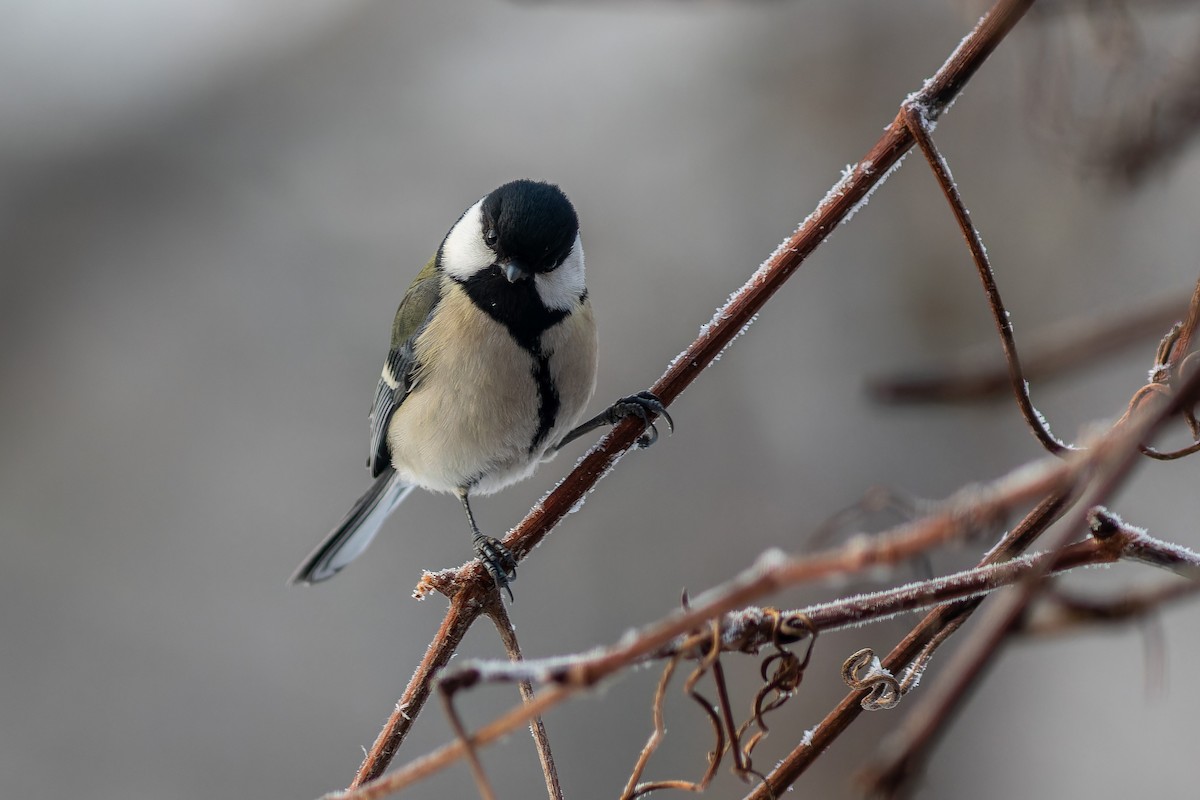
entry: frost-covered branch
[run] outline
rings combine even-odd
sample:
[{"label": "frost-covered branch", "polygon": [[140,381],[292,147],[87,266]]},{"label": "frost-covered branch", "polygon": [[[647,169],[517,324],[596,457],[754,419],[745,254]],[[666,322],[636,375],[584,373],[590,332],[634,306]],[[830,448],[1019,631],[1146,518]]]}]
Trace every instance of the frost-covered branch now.
[{"label": "frost-covered branch", "polygon": [[[541,766],[549,800],[563,800],[563,793],[544,723],[540,716],[533,716],[529,723]],[[523,658],[515,629],[502,603],[494,603],[489,614],[512,662],[521,662]],[[519,681],[519,689],[524,702],[531,703],[534,699],[534,690],[531,681]]]},{"label": "frost-covered branch", "polygon": [[[755,654],[770,644],[792,644],[818,634],[885,620],[903,613],[917,611],[955,600],[984,595],[1018,582],[1035,573],[1054,576],[1083,567],[1114,563],[1122,559],[1142,562],[1200,580],[1200,553],[1149,536],[1145,531],[1122,523],[1115,531],[1094,530],[1089,537],[1054,553],[1038,553],[882,591],[866,593],[797,609],[783,610],[751,606],[725,613],[719,619],[719,646],[722,651]],[[682,634],[649,653],[643,643],[644,638],[658,639],[657,625],[673,625],[673,621],[664,621],[627,636],[615,647],[568,656],[513,662],[483,661],[462,665],[441,680],[460,687],[485,682],[530,682],[587,688],[610,676],[615,667],[624,668],[643,661],[679,656],[693,659],[702,658],[714,640]],[[800,556],[763,569],[753,580],[764,596],[790,585],[771,572],[798,574],[792,566],[806,559]],[[745,594],[742,580],[711,590],[711,595]],[[773,553],[759,559],[759,564],[770,564],[780,558]],[[1111,512],[1095,508],[1094,515],[1112,518]]]},{"label": "frost-covered branch", "polygon": [[933,120],[924,104],[924,99],[919,93],[904,104],[901,114],[905,123],[927,161],[949,204],[966,242],[983,286],[1001,342],[1008,369],[1010,385],[1022,414],[1038,441],[1052,454],[1061,454],[1072,448],[1052,434],[1046,420],[1033,405],[1029,391],[1029,387],[1016,346],[1010,315],[1002,301],[986,249],[954,182],[948,164],[932,140]]},{"label": "frost-covered branch", "polygon": [[[613,646],[581,654],[519,662],[484,661],[465,664],[440,679],[438,688],[449,697],[482,683],[536,683],[552,687],[530,705],[515,708],[468,736],[452,713],[459,739],[387,776],[365,791],[334,795],[345,800],[383,796],[403,789],[464,757],[473,759],[473,749],[507,735],[544,711],[640,663],[653,660],[704,660],[712,657],[714,644],[719,651],[755,654],[768,647],[782,648],[823,632],[885,619],[899,614],[965,598],[977,598],[1035,575],[1050,576],[1074,569],[1126,559],[1146,563],[1186,575],[1200,575],[1200,554],[1150,537],[1145,531],[1126,524],[1104,509],[1092,509],[1090,537],[1058,551],[1014,559],[892,589],[787,611],[746,606],[714,617],[711,611],[766,596],[814,574],[807,564],[852,563],[859,559],[864,545],[855,541],[829,554],[794,559],[770,552],[732,582],[704,593],[702,605],[687,608],[627,636]],[[907,669],[914,686],[925,663],[918,657]],[[878,537],[885,541],[902,535],[898,530]],[[707,623],[712,619],[718,620],[710,635]],[[817,567],[815,574],[824,574],[825,567]]]}]

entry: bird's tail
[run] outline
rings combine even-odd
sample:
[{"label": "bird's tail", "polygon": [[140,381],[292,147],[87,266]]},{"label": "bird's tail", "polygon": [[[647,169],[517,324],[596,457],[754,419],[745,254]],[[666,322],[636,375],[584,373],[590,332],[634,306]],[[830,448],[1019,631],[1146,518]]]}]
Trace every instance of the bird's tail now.
[{"label": "bird's tail", "polygon": [[387,469],[354,505],[343,520],[304,561],[292,577],[291,582],[297,584],[313,584],[330,578],[362,553],[378,532],[389,515],[414,487],[400,481],[394,470]]}]

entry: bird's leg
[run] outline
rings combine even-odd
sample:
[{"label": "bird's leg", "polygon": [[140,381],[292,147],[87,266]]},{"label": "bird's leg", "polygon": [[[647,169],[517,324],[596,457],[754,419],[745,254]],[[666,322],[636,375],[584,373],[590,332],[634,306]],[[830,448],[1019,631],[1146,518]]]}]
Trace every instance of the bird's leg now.
[{"label": "bird's leg", "polygon": [[457,494],[465,510],[474,537],[473,542],[474,552],[499,589],[507,591],[511,601],[514,600],[509,583],[515,578],[517,560],[510,550],[498,539],[484,534],[479,530],[469,503],[468,492],[465,488],[459,490]]},{"label": "bird's leg", "polygon": [[615,425],[627,417],[635,416],[642,420],[645,430],[636,443],[639,448],[647,448],[656,442],[659,435],[650,414],[662,417],[666,420],[670,433],[674,430],[673,420],[660,399],[650,392],[644,391],[620,399],[604,411],[573,429],[554,447],[555,451],[579,437],[605,425]]}]

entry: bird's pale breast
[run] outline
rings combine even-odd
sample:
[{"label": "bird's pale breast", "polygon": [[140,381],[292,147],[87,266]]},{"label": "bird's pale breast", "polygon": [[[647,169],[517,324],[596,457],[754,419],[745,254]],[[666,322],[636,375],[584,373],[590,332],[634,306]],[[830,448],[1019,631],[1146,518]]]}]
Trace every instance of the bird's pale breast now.
[{"label": "bird's pale breast", "polygon": [[[474,495],[491,493],[531,474],[547,448],[577,423],[594,389],[596,358],[595,331],[591,310],[586,304],[542,335],[542,351],[550,357],[551,376],[559,393],[559,411],[551,431],[533,451],[529,450],[539,425],[539,397],[533,354],[518,345],[502,324],[478,311],[460,286],[448,285],[437,312],[415,342],[414,350],[419,366],[414,387],[392,417],[387,434],[393,464],[403,479],[430,490],[451,492],[468,485]],[[553,358],[555,353],[575,352],[576,358]]]}]

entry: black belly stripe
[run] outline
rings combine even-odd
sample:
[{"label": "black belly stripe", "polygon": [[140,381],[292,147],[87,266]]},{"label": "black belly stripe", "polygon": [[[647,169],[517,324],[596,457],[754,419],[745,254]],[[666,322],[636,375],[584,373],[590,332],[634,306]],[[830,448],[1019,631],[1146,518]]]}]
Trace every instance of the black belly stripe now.
[{"label": "black belly stripe", "polygon": [[538,348],[530,351],[534,358],[533,377],[537,388],[539,400],[538,415],[538,427],[530,443],[528,451],[531,456],[542,446],[556,422],[561,403],[557,388],[551,376],[549,358]]}]

